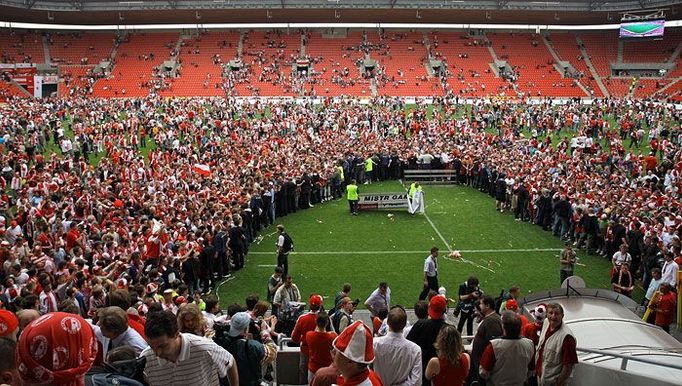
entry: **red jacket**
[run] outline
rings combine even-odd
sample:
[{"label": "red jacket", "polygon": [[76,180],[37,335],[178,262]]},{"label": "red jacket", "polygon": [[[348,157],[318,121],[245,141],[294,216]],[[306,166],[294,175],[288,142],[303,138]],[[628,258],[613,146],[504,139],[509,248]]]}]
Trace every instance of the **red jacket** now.
[{"label": "red jacket", "polygon": [[656,326],[669,326],[673,321],[675,316],[676,304],[676,300],[674,292],[669,292],[662,296],[657,306],[655,321]]}]

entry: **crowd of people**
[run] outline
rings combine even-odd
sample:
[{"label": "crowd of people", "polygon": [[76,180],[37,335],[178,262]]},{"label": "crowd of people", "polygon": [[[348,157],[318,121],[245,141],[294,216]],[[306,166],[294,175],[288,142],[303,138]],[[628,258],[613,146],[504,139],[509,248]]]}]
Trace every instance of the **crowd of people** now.
[{"label": "crowd of people", "polygon": [[[85,328],[91,320],[99,349],[90,341],[78,345],[92,350],[77,356],[78,368],[85,368],[85,356],[113,352],[123,340],[135,349],[125,359],[146,358],[151,383],[172,383],[164,363],[193,363],[195,354],[219,364],[202,373],[209,381],[268,366],[276,355],[277,319],[264,316],[271,305],[254,303],[227,313],[234,319],[239,312],[250,312],[262,345],[244,355],[264,353],[259,367],[239,361],[244,351],[233,357],[219,349],[242,335],[214,327],[219,304],[212,296],[216,283],[244,266],[249,247],[277,218],[343,196],[346,183],[399,178],[405,168],[450,168],[457,171],[457,183],[468,184],[494,195],[500,211],[511,211],[520,220],[534,222],[572,243],[614,259],[614,278],[627,260],[613,257],[622,244],[630,256],[633,275],[639,272],[648,287],[652,269],[660,264],[664,278],[676,271],[681,254],[679,201],[680,169],[680,112],[666,104],[604,100],[588,105],[575,101],[553,107],[551,99],[536,103],[480,100],[465,108],[457,99],[436,99],[431,115],[423,104],[408,111],[403,100],[385,97],[375,98],[370,109],[353,100],[325,99],[319,106],[310,101],[241,103],[226,99],[166,99],[154,98],[121,100],[71,99],[36,101],[16,99],[1,107],[0,124],[3,128],[0,182],[4,189],[0,202],[2,306],[18,318],[20,331],[49,325]],[[368,328],[345,318],[334,347],[343,354]],[[18,363],[20,378],[66,376],[48,363]],[[447,365],[422,356],[422,376],[435,376]],[[358,358],[354,349],[341,357],[364,366],[346,366],[364,372],[370,357]],[[456,338],[443,332],[441,350],[444,358],[465,358],[445,351]],[[216,346],[186,336],[186,332],[216,338]],[[626,151],[626,140],[635,138],[646,144]],[[128,328],[122,325],[119,311],[109,308],[118,307],[127,312]],[[341,298],[340,308],[351,311],[354,302]],[[160,311],[178,315],[143,319]],[[189,375],[176,365],[177,380]]]}]

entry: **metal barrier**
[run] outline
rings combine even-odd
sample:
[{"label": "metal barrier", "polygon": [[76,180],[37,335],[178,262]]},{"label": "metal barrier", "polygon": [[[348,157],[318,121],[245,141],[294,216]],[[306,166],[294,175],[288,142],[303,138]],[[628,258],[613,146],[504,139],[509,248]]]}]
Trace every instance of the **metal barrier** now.
[{"label": "metal barrier", "polygon": [[404,179],[407,181],[417,181],[428,184],[428,183],[441,184],[456,183],[459,176],[454,169],[408,169],[404,171]]},{"label": "metal barrier", "polygon": [[[623,354],[607,350],[599,349],[594,349],[582,348],[578,347],[577,350],[579,352],[583,352],[608,357],[617,358],[621,358],[621,363],[620,370],[627,370],[627,365],[630,360],[638,362],[680,370],[682,370],[682,365],[666,363],[655,360],[644,358],[640,358],[634,355],[628,354]],[[669,355],[674,354],[669,352],[665,352],[665,353]],[[662,350],[661,353],[664,353]],[[682,358],[682,355],[679,356]]]}]

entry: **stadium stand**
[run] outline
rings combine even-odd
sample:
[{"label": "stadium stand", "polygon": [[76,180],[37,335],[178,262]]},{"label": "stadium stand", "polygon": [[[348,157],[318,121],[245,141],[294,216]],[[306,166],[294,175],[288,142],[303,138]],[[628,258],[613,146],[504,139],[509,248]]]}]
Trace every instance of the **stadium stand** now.
[{"label": "stadium stand", "polygon": [[391,32],[381,36],[375,32],[368,32],[367,41],[371,48],[371,58],[377,60],[382,73],[377,79],[379,91],[379,95],[402,96],[424,96],[443,95],[443,89],[438,78],[429,73],[426,68],[429,64],[428,52],[424,43],[424,34],[420,32]]},{"label": "stadium stand", "polygon": [[16,97],[23,98],[27,97],[27,93],[23,90],[18,85],[8,82],[4,80],[0,80],[0,102],[4,102],[12,97]]},{"label": "stadium stand", "polygon": [[94,85],[94,96],[103,97],[134,97],[147,96],[151,92],[158,92],[171,86],[166,78],[157,68],[174,54],[179,38],[179,33],[139,33],[127,35],[118,48],[115,58],[115,62],[110,75],[105,78],[98,79]]},{"label": "stadium stand", "polygon": [[563,78],[554,67],[554,60],[539,36],[532,34],[517,34],[495,33],[488,36],[499,59],[506,60],[518,77],[516,81],[519,91],[529,96],[571,97],[580,95],[582,91],[576,86],[571,78]]},{"label": "stadium stand", "polygon": [[446,84],[446,90],[464,97],[495,95],[507,93],[509,96],[511,86],[503,79],[497,76],[491,67],[493,59],[489,51],[486,47],[488,43],[484,37],[469,37],[466,33],[456,32],[430,32],[429,37],[432,53],[435,59],[442,60],[447,69]]},{"label": "stadium stand", "polygon": [[362,78],[359,64],[365,59],[361,49],[364,39],[362,31],[350,31],[346,37],[334,37],[326,36],[320,32],[311,32],[306,49],[306,55],[313,59],[312,77],[316,80],[311,86],[317,96],[338,96],[342,95],[371,96],[370,81]]},{"label": "stadium stand", "polygon": [[241,34],[237,31],[227,32],[204,32],[197,36],[183,40],[178,58],[181,65],[178,71],[178,76],[172,79],[172,88],[161,93],[165,96],[180,96],[184,97],[199,96],[218,96],[225,95],[223,80],[223,66],[227,66],[230,61],[239,57],[238,47]]},{"label": "stadium stand", "polygon": [[682,40],[682,31],[675,29],[671,29],[666,31],[664,36],[660,39],[654,40],[622,40],[623,50],[623,62],[638,63],[659,63],[668,61]]},{"label": "stadium stand", "polygon": [[552,33],[547,39],[554,49],[559,57],[563,60],[571,63],[578,72],[580,77],[579,80],[595,98],[603,97],[603,94],[586,63],[581,52],[574,33]]},{"label": "stadium stand", "polygon": [[0,63],[45,63],[45,58],[42,41],[42,37],[38,33],[23,31],[9,31],[4,29],[0,31]]},{"label": "stadium stand", "polygon": [[76,93],[81,92],[85,94],[91,94],[92,83],[94,80],[91,74],[95,67],[94,65],[60,65],[59,70],[60,82],[58,86],[58,95],[62,97],[67,97]]},{"label": "stadium stand", "polygon": [[106,32],[101,33],[85,32],[77,32],[73,33],[59,33],[51,34],[47,37],[50,56],[50,61],[55,64],[66,65],[95,65],[102,61],[106,61],[110,59],[112,49],[116,38],[114,34]]},{"label": "stadium stand", "polygon": [[235,87],[238,96],[294,96],[299,95],[292,86],[292,65],[299,56],[301,48],[301,36],[298,32],[284,33],[280,31],[253,31],[243,34],[243,60],[248,63],[252,74],[247,83],[238,83]]}]

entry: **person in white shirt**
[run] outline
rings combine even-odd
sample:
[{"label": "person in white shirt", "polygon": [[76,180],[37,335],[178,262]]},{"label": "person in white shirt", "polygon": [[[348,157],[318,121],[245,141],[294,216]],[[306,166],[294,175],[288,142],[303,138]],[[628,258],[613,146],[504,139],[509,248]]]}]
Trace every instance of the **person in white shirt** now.
[{"label": "person in white shirt", "polygon": [[151,386],[176,386],[195,385],[220,386],[220,379],[228,379],[230,385],[239,385],[239,377],[236,363],[234,357],[226,350],[211,340],[191,334],[186,334],[178,332],[177,318],[169,312],[158,312],[148,319],[145,325],[145,334],[150,347],[141,352],[140,357],[146,359],[144,373],[146,382]]},{"label": "person in white shirt", "polygon": [[658,268],[653,268],[651,271],[652,278],[647,289],[644,299],[642,304],[646,306],[652,298],[654,294],[659,288],[662,281],[661,270]]},{"label": "person in white shirt", "polygon": [[617,272],[622,264],[626,263],[631,264],[632,259],[630,254],[627,252],[629,247],[625,244],[621,244],[618,252],[614,253],[612,259],[612,263],[616,271]]},{"label": "person in white shirt", "polygon": [[419,345],[406,339],[403,334],[403,330],[406,325],[407,318],[405,310],[401,306],[396,306],[391,308],[387,317],[389,329],[387,336],[375,338],[373,344],[375,353],[374,370],[381,378],[385,386],[394,385],[411,386],[415,386],[420,384],[422,380],[421,349]]},{"label": "person in white shirt", "polygon": [[125,346],[130,346],[139,354],[145,349],[149,347],[147,343],[139,333],[129,326],[126,311],[119,307],[114,306],[98,309],[98,324],[92,327],[98,340],[102,344],[103,350],[103,357],[106,358],[109,351],[115,348]]},{"label": "person in white shirt", "polygon": [[673,259],[673,254],[667,251],[664,256],[665,262],[662,268],[662,274],[661,281],[672,285],[670,286],[676,289],[678,272],[679,268],[677,264]]}]

